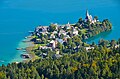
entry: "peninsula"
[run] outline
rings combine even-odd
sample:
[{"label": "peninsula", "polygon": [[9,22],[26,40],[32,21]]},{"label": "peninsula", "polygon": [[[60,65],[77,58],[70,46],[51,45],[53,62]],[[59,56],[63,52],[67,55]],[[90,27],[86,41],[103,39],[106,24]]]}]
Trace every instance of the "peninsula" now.
[{"label": "peninsula", "polygon": [[48,26],[39,26],[35,28],[34,32],[32,32],[32,37],[31,41],[33,41],[36,47],[32,50],[35,50],[31,52],[34,52],[37,56],[41,57],[46,58],[46,57],[59,58],[63,56],[63,54],[73,54],[77,52],[82,48],[86,48],[86,50],[91,49],[95,48],[94,47],[90,47],[90,45],[85,43],[85,42],[82,41],[91,37],[101,33],[102,32],[110,31],[112,29],[112,25],[109,21],[108,19],[104,19],[103,21],[99,21],[98,17],[96,16],[93,18],[89,13],[87,9],[86,14],[86,15],[85,19],[80,18],[77,23],[73,24],[70,24],[68,21],[68,24],[62,25],[56,24],[58,23],[53,24],[53,23]]}]

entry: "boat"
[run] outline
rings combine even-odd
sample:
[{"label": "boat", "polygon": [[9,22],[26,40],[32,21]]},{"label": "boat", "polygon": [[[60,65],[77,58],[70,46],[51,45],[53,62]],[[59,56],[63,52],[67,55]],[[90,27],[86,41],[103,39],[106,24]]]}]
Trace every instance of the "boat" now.
[{"label": "boat", "polygon": [[28,40],[24,40],[21,42],[31,42]]},{"label": "boat", "polygon": [[34,33],[34,31],[27,31],[30,33]]},{"label": "boat", "polygon": [[30,57],[30,55],[28,54],[21,54],[21,57],[24,59],[29,59]]},{"label": "boat", "polygon": [[24,48],[16,48],[16,50],[24,50]]},{"label": "boat", "polygon": [[26,40],[28,37],[25,37]]}]

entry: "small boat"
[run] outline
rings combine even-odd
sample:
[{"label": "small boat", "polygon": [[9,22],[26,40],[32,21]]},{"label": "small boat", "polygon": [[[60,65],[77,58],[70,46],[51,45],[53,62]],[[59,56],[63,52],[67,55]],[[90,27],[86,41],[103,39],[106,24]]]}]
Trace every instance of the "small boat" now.
[{"label": "small boat", "polygon": [[29,59],[30,57],[30,55],[28,54],[21,54],[21,57],[24,59]]},{"label": "small boat", "polygon": [[27,38],[31,38],[31,34],[30,36],[27,36]]},{"label": "small boat", "polygon": [[24,48],[16,48],[16,50],[24,50]]},{"label": "small boat", "polygon": [[26,50],[23,50],[23,52],[26,52]]},{"label": "small boat", "polygon": [[29,33],[33,33],[35,31],[28,31]]},{"label": "small boat", "polygon": [[25,37],[26,40],[28,37]]},{"label": "small boat", "polygon": [[28,40],[24,40],[21,42],[31,42]]}]

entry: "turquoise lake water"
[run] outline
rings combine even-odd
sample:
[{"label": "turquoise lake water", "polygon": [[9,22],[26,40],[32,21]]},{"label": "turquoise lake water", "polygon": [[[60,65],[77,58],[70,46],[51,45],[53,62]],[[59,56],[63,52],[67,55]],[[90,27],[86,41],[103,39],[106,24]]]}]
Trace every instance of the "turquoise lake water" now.
[{"label": "turquoise lake water", "polygon": [[100,38],[108,39],[106,40],[116,39],[120,38],[120,1],[118,0],[0,0],[0,65],[2,64],[6,64],[12,62],[18,61],[18,62],[23,60],[20,58],[20,54],[24,52],[16,51],[16,47],[24,47],[27,45],[21,42],[24,37],[28,35],[28,31],[31,30],[32,30],[38,25],[49,25],[50,23],[54,23],[65,24],[69,21],[71,23],[75,23],[80,17],[85,18],[85,13],[87,8],[92,16],[96,15],[98,16],[100,20],[108,18],[112,23],[113,25],[113,30],[109,32],[105,33],[103,33],[95,37],[88,40],[88,42],[93,42],[93,41],[97,42]]}]

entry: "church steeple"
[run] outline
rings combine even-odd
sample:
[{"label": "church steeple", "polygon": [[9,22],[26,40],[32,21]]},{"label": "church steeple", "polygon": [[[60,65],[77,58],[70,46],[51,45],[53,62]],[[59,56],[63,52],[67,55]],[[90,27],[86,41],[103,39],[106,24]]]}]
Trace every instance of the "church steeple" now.
[{"label": "church steeple", "polygon": [[90,22],[92,22],[92,17],[89,13],[87,9],[86,11],[86,19],[85,17],[86,21],[85,19],[86,23],[89,19]]},{"label": "church steeple", "polygon": [[89,17],[89,13],[87,9],[86,12],[86,17]]}]

